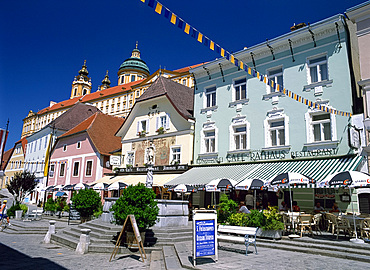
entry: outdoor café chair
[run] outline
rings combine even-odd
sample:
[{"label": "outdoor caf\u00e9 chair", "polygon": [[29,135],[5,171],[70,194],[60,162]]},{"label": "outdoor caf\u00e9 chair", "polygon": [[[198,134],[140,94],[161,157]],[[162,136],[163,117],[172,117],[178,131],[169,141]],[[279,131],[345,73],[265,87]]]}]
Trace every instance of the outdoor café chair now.
[{"label": "outdoor caf\u00e9 chair", "polygon": [[370,218],[366,218],[361,221],[360,229],[361,227],[361,237],[364,238],[370,238]]},{"label": "outdoor caf\u00e9 chair", "polygon": [[320,227],[322,220],[322,214],[320,213],[316,213],[318,214],[314,214],[312,218],[312,226],[315,230],[318,235],[318,233],[319,231],[321,235],[322,233]]},{"label": "outdoor caf\u00e9 chair", "polygon": [[298,219],[298,226],[300,227],[301,233],[301,238],[304,230],[308,229],[312,236],[312,228],[313,222],[312,220],[313,218],[311,214],[301,214]]},{"label": "outdoor caf\u00e9 chair", "polygon": [[349,220],[344,218],[342,218],[342,219],[335,215],[331,213],[327,213],[326,215],[331,223],[332,223],[332,232],[333,236],[335,233],[333,232],[336,232],[337,238],[336,236],[337,240],[340,232],[341,231],[343,231],[344,234],[348,234],[350,236],[352,233],[352,229],[349,223]]},{"label": "outdoor caf\u00e9 chair", "polygon": [[288,213],[283,213],[282,216],[283,217],[284,229],[285,232],[289,232],[292,231],[293,227],[292,228],[292,223],[290,217],[286,214]]}]

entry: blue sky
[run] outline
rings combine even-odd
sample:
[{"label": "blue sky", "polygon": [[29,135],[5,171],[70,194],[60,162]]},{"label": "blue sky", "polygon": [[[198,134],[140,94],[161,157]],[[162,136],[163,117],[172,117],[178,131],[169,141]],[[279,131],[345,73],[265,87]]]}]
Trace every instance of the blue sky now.
[{"label": "blue sky", "polygon": [[[23,118],[27,116],[30,109],[36,112],[48,106],[51,100],[58,102],[69,98],[73,79],[78,73],[85,59],[93,84],[93,92],[98,88],[108,69],[112,87],[117,85],[117,72],[121,63],[130,56],[137,40],[142,58],[147,64],[152,73],[161,67],[171,70],[211,60],[219,56],[182,32],[139,0],[107,0],[103,1],[91,0],[37,1],[20,0],[16,1],[2,1],[0,5],[0,127],[4,128],[9,118],[9,135],[6,149],[13,147],[15,142],[20,139]],[[304,22],[314,23],[336,14],[343,13],[349,8],[365,1],[363,0],[318,0],[302,1],[282,0],[278,1],[220,0],[161,0],[162,4],[191,25],[230,52],[235,52],[289,32],[292,25]]]}]

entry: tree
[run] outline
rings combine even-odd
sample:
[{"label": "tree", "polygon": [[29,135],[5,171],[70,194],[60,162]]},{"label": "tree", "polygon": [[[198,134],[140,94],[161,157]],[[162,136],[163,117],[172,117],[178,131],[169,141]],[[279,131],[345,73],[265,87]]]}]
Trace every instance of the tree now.
[{"label": "tree", "polygon": [[91,215],[92,215],[101,208],[101,198],[100,196],[95,190],[91,189],[83,189],[78,192],[78,193],[73,195],[72,200],[74,208],[79,212],[82,220],[84,220],[89,219]]},{"label": "tree", "polygon": [[138,226],[139,230],[143,232],[144,231],[155,224],[159,211],[156,200],[154,200],[156,196],[153,190],[148,188],[144,184],[140,183],[135,186],[128,186],[123,192],[121,196],[111,208],[112,211],[114,211],[114,217],[118,225],[122,225],[126,219],[127,215],[134,215]]},{"label": "tree", "polygon": [[25,171],[21,172],[16,172],[13,179],[9,181],[9,182],[6,186],[9,192],[13,195],[16,202],[22,203],[26,196],[27,196],[34,191],[38,183],[35,179],[36,179],[36,177],[34,173],[30,173],[29,171]]}]

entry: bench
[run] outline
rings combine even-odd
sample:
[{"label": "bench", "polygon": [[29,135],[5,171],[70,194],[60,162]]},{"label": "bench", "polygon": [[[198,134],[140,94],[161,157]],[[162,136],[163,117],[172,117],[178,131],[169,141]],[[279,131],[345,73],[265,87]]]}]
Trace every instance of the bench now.
[{"label": "bench", "polygon": [[258,228],[259,227],[245,227],[237,226],[223,225],[219,225],[218,228],[218,234],[217,238],[219,244],[219,240],[222,240],[227,242],[231,242],[244,243],[246,247],[246,255],[248,255],[248,248],[250,244],[254,244],[255,250],[255,254],[257,254],[256,241],[256,236]]},{"label": "bench", "polygon": [[41,210],[35,209],[30,211],[30,208],[27,212],[23,221],[28,221],[35,220],[43,218],[42,217],[43,210],[39,209]]}]

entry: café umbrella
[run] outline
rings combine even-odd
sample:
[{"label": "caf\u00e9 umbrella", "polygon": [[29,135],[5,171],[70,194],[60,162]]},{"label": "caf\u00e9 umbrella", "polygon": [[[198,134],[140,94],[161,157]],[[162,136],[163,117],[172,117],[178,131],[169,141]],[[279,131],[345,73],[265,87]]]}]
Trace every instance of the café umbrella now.
[{"label": "caf\u00e9 umbrella", "polygon": [[[232,190],[233,188],[237,183],[236,181],[231,179],[222,178],[220,179],[216,179],[209,182],[205,187],[207,192],[216,192]],[[214,205],[216,205],[216,197],[214,193]]]},{"label": "caf\u00e9 umbrella", "polygon": [[[277,175],[270,180],[267,184],[273,187],[283,188],[288,187],[289,189],[290,202],[290,206],[292,214],[292,225],[294,229],[293,209],[292,204],[292,196],[291,187],[294,186],[306,186],[309,184],[315,182],[310,178],[302,174],[294,172],[285,172],[287,173],[282,173]],[[298,235],[292,234],[294,235],[290,235],[290,237],[299,237]]]},{"label": "caf\u00e9 umbrella", "polygon": [[116,190],[120,190],[126,188],[127,186],[128,185],[122,182],[116,182],[112,183],[111,185],[109,185],[107,189],[108,189],[108,191]]},{"label": "caf\u00e9 umbrella", "polygon": [[254,209],[256,209],[256,190],[260,190],[263,189],[264,185],[264,181],[263,181],[259,179],[244,179],[235,186],[235,190],[253,190],[254,192]]},{"label": "caf\u00e9 umbrella", "polygon": [[[370,188],[370,175],[362,172],[354,171],[344,171],[340,172],[334,173],[328,176],[323,180],[319,183],[319,187],[348,187],[350,192],[350,197],[352,197],[351,188]],[[358,239],[356,224],[356,220],[353,207],[353,203],[351,203],[352,207],[353,219],[354,224],[355,238],[350,240],[351,242],[358,243],[364,243],[363,239]]]},{"label": "caf\u00e9 umbrella", "polygon": [[93,189],[94,190],[106,190],[108,186],[108,184],[101,182],[96,184],[92,187]]},{"label": "caf\u00e9 umbrella", "polygon": [[89,185],[83,183],[79,183],[74,186],[74,190],[77,190],[89,188]]},{"label": "caf\u00e9 umbrella", "polygon": [[169,188],[168,191],[170,191],[180,193],[182,194],[182,198],[183,200],[183,195],[184,193],[197,192],[197,189],[194,187],[190,185],[182,184],[180,184]]}]

